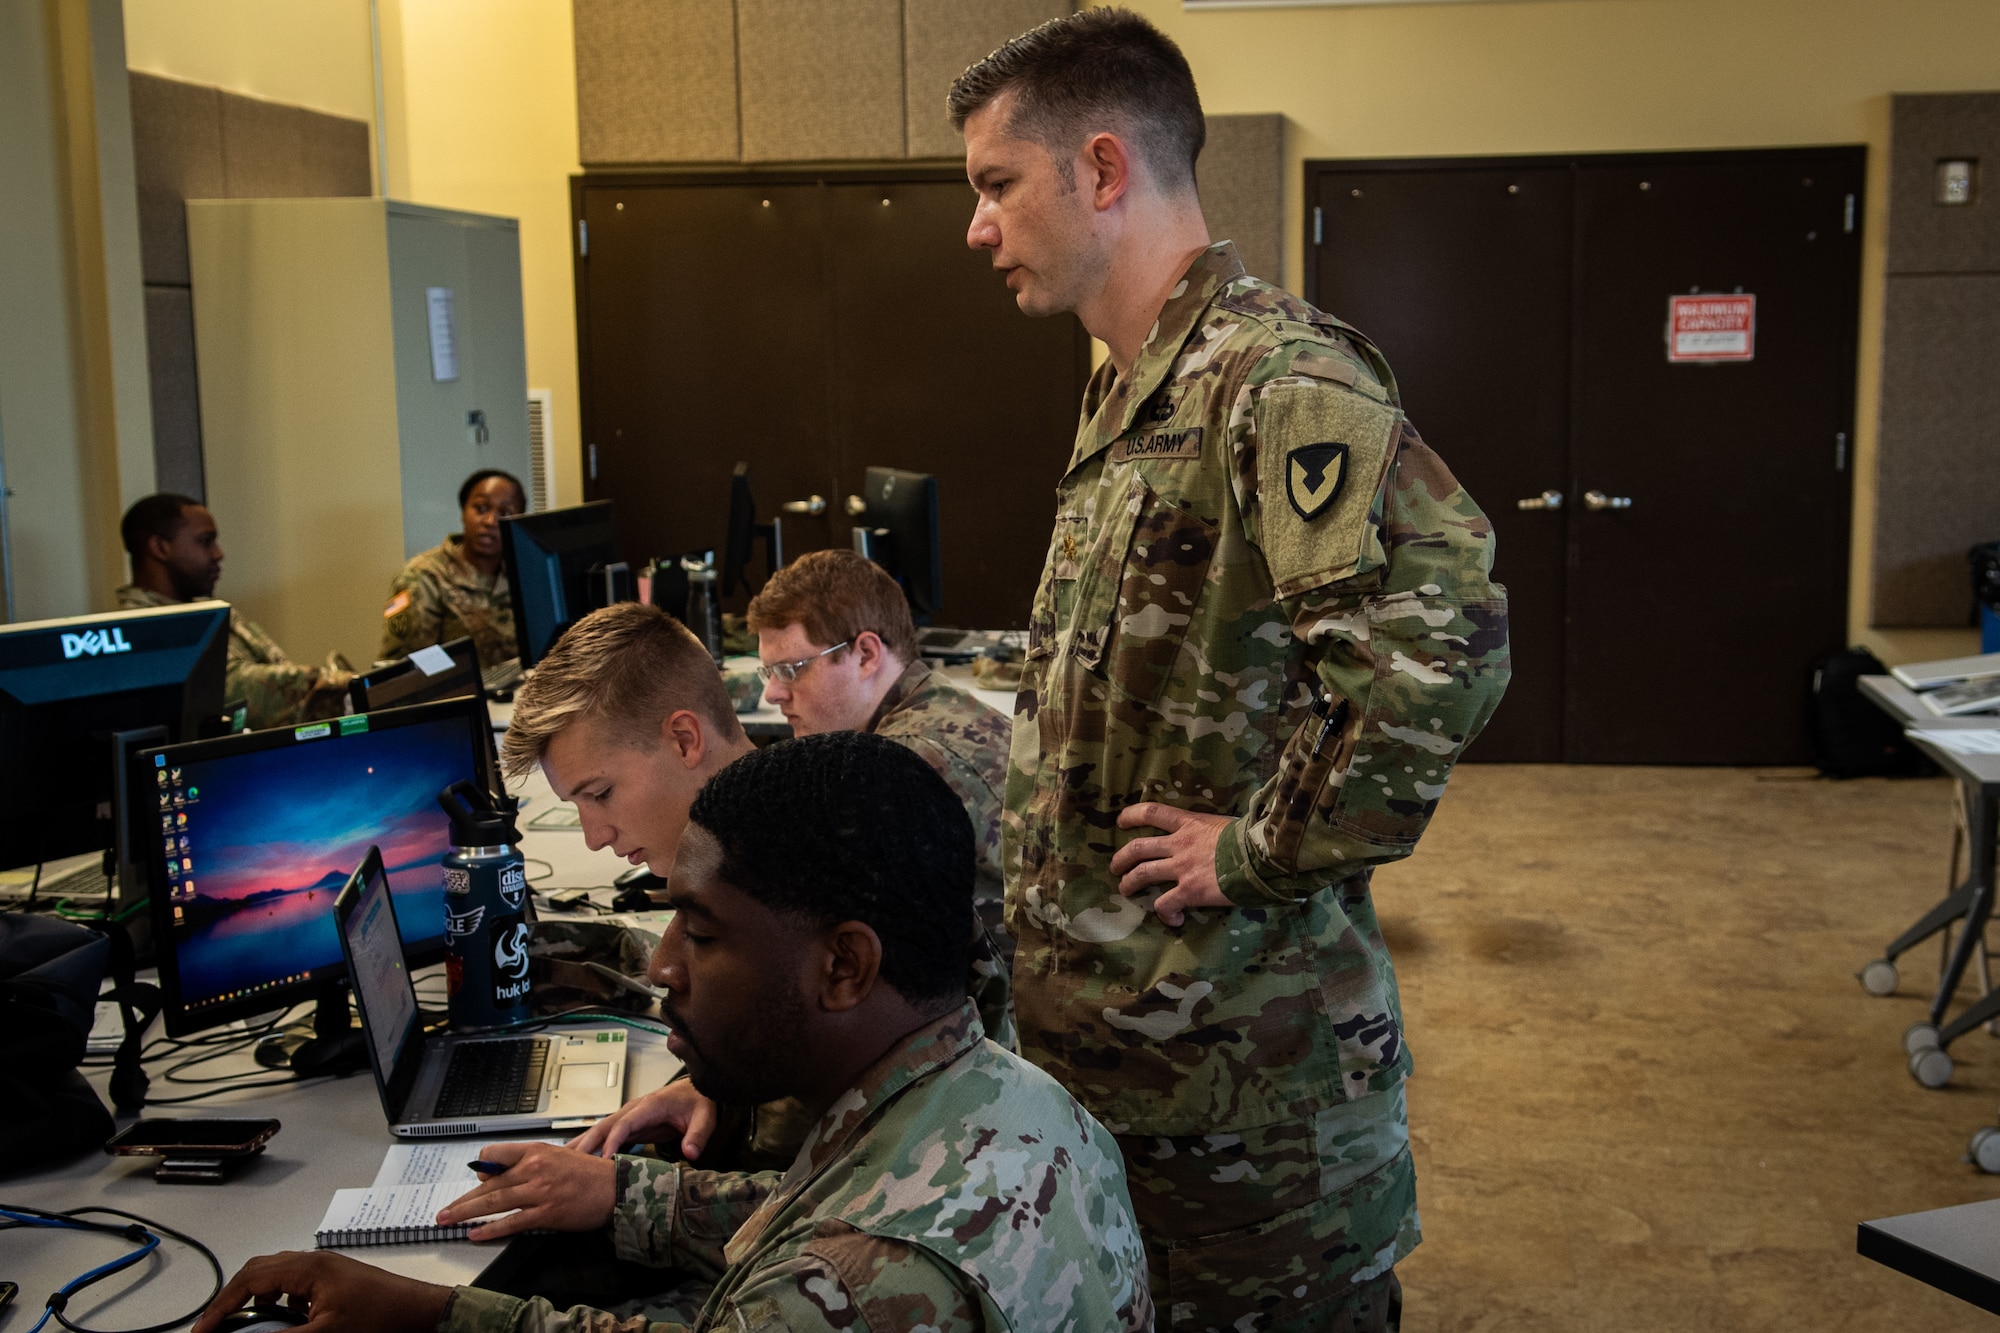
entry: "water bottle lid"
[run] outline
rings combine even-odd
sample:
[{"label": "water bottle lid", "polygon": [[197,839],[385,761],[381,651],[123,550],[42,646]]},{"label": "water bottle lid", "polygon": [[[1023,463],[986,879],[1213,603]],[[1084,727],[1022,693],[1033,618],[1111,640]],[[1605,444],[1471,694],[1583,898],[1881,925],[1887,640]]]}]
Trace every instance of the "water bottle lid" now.
[{"label": "water bottle lid", "polygon": [[438,802],[450,819],[450,843],[456,847],[490,847],[519,844],[520,836],[516,821],[520,801],[506,794],[496,796],[467,779],[452,784],[439,793]]}]

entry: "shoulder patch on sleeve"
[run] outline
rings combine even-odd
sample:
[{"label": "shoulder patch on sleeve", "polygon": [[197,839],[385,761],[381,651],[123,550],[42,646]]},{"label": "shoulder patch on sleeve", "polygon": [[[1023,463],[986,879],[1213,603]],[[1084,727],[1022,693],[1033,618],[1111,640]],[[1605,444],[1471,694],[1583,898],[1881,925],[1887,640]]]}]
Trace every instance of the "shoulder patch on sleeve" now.
[{"label": "shoulder patch on sleeve", "polygon": [[391,619],[406,609],[411,603],[411,597],[409,591],[405,590],[396,594],[386,605],[383,611],[383,619]]},{"label": "shoulder patch on sleeve", "polygon": [[1314,383],[1280,382],[1260,390],[1254,409],[1263,551],[1278,595],[1287,597],[1346,577],[1356,572],[1364,549],[1369,518],[1397,436],[1400,412],[1359,393]]}]

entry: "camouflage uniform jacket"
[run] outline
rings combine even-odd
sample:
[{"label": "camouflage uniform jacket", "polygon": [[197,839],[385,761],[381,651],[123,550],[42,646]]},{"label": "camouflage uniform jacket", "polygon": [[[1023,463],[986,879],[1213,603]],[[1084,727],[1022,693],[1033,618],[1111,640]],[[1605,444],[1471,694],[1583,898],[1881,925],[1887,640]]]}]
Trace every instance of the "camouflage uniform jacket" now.
[{"label": "camouflage uniform jacket", "polygon": [[[225,701],[243,700],[247,706],[248,727],[256,729],[337,716],[348,707],[347,688],[353,674],[330,663],[322,668],[293,662],[264,630],[232,607],[230,637],[227,649]],[[115,590],[116,604],[122,609],[180,605],[176,600],[129,583]]]},{"label": "camouflage uniform jacket", "polygon": [[[978,860],[974,888],[975,901],[982,904],[981,921],[992,918],[994,935],[1000,935],[996,907],[1003,895],[1000,865],[1001,805],[1006,779],[1011,721],[920,661],[909,664],[881,702],[866,729],[910,749],[934,768],[962,801],[973,826]],[[989,1037],[1011,1051],[1019,1044],[1011,1002],[1010,968],[1011,940],[989,936],[984,928],[975,944],[973,996]]]},{"label": "camouflage uniform jacket", "polygon": [[[1101,1333],[1152,1328],[1145,1260],[1132,1216],[1120,1152],[1108,1134],[1054,1081],[986,1040],[970,1002],[900,1041],[824,1114],[787,1172],[746,1175],[697,1171],[654,1159],[619,1157],[619,1199],[610,1228],[619,1257],[655,1266],[725,1272],[693,1328],[768,1333],[811,1329],[1051,1331]],[[681,1326],[626,1320],[582,1307],[559,1313],[546,1304],[459,1287],[439,1327],[442,1333],[666,1333]]]},{"label": "camouflage uniform jacket", "polygon": [[909,665],[884,697],[865,730],[895,741],[924,759],[943,777],[968,811],[977,841],[976,900],[998,899],[1003,891],[1000,859],[1002,799],[1006,784],[1011,721],[919,660]]},{"label": "camouflage uniform jacket", "polygon": [[[1018,941],[1013,981],[1023,1050],[1119,1134],[1182,1134],[1277,1123],[1398,1086],[1408,1071],[1396,984],[1369,895],[1369,867],[1408,855],[1431,815],[1454,763],[1494,709],[1509,675],[1505,591],[1489,580],[1493,536],[1487,520],[1404,418],[1387,364],[1361,335],[1290,295],[1248,276],[1225,241],[1195,259],[1126,376],[1107,363],[1091,381],[1037,599],[1013,733],[1005,819],[1009,923]],[[1144,800],[1229,816],[1216,853],[1217,881],[1236,908],[1194,910],[1174,929],[1148,910],[1155,892],[1124,899],[1107,867],[1119,845],[1155,831],[1117,829],[1121,809]]]},{"label": "camouflage uniform jacket", "polygon": [[463,534],[451,534],[439,546],[413,556],[393,580],[386,605],[380,654],[383,659],[399,659],[420,648],[469,636],[473,639],[482,665],[494,666],[518,655],[509,584],[503,571],[489,579],[463,556]]}]

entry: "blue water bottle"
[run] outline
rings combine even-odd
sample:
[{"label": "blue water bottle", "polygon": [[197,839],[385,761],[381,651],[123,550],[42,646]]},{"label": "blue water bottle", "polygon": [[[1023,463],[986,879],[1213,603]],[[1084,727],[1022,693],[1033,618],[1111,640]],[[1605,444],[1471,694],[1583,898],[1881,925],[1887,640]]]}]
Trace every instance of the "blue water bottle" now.
[{"label": "blue water bottle", "polygon": [[495,796],[469,781],[456,782],[439,794],[439,802],[450,818],[450,848],[443,860],[446,925],[448,1008],[451,1028],[459,1032],[487,1031],[523,1021],[530,1017],[528,890],[516,821],[519,802],[509,796]]}]

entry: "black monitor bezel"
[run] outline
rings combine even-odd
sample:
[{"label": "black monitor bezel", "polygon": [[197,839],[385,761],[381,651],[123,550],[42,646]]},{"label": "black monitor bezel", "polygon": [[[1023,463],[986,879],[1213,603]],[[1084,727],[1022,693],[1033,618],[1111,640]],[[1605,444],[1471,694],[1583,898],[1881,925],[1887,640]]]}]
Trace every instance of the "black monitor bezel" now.
[{"label": "black monitor bezel", "polygon": [[[935,475],[885,466],[868,466],[864,472],[864,497],[868,505],[863,523],[869,528],[891,532],[895,568],[888,570],[902,585],[916,624],[929,625],[942,611],[942,565],[938,484]],[[914,503],[899,496],[891,502],[876,499],[882,490],[916,495]],[[919,552],[911,538],[919,538],[923,546]]]},{"label": "black monitor bezel", "polygon": [[[329,981],[346,977],[344,960],[318,968],[296,983],[202,1009],[198,1017],[189,1015],[183,1000],[172,931],[170,889],[161,840],[147,839],[146,876],[163,1004],[162,1015],[169,1036],[177,1038],[235,1021],[318,999]],[[369,732],[422,723],[459,714],[469,728],[485,729],[487,736],[471,735],[474,773],[484,773],[482,745],[490,745],[490,725],[483,700],[471,695],[414,706],[250,732],[216,739],[135,750],[134,767],[139,770],[154,766],[154,755],[165,755],[169,765],[338,738],[342,723],[363,722]],[[413,969],[442,961],[446,952],[443,933],[406,946],[406,960]]]},{"label": "black monitor bezel", "polygon": [[[89,689],[31,702],[0,686],[0,706],[28,714],[40,709],[84,706],[88,700],[119,700],[143,690],[174,690],[176,715],[129,719],[105,729],[101,763],[106,785],[104,794],[114,808],[118,803],[120,775],[110,743],[116,733],[153,725],[168,727],[170,738],[185,742],[197,738],[207,716],[221,714],[225,693],[231,607],[225,601],[207,600],[157,607],[132,608],[100,614],[0,625],[0,645],[40,635],[57,636],[89,629],[115,629],[159,620],[182,619],[207,622],[206,628],[192,638],[192,663],[176,685],[162,684],[111,689]],[[44,820],[33,837],[15,845],[13,829],[0,829],[0,863],[26,865],[118,846],[118,830],[94,819],[90,834],[71,831],[67,813]],[[47,768],[22,755],[0,755],[27,771],[40,770],[46,783]],[[69,739],[69,746],[86,744],[91,733]]]},{"label": "black monitor bezel", "polygon": [[[350,978],[349,989],[361,1019],[363,1039],[385,1113],[391,1125],[400,1121],[421,1067],[425,1036],[419,1005],[417,1021],[412,1023],[397,1051],[392,1068],[383,1070],[369,1027],[367,1011],[359,986],[353,984],[353,958],[346,923],[358,908],[364,883],[378,876],[383,885],[392,927],[400,946],[403,940],[393,894],[378,846],[371,844],[360,866],[351,875],[334,903],[335,925],[344,964]],[[415,995],[409,950],[404,946],[406,983]]]},{"label": "black monitor bezel", "polygon": [[591,611],[587,582],[582,588],[569,587],[569,572],[565,570],[564,600],[578,603],[564,606],[567,617],[558,621],[545,643],[534,642],[528,621],[528,604],[524,597],[527,585],[522,575],[515,534],[518,530],[532,533],[601,526],[606,539],[589,544],[608,559],[597,561],[601,564],[617,559],[616,532],[611,500],[597,500],[580,505],[504,517],[501,521],[503,563],[513,601],[518,658],[523,668],[533,667],[575,622]]}]

